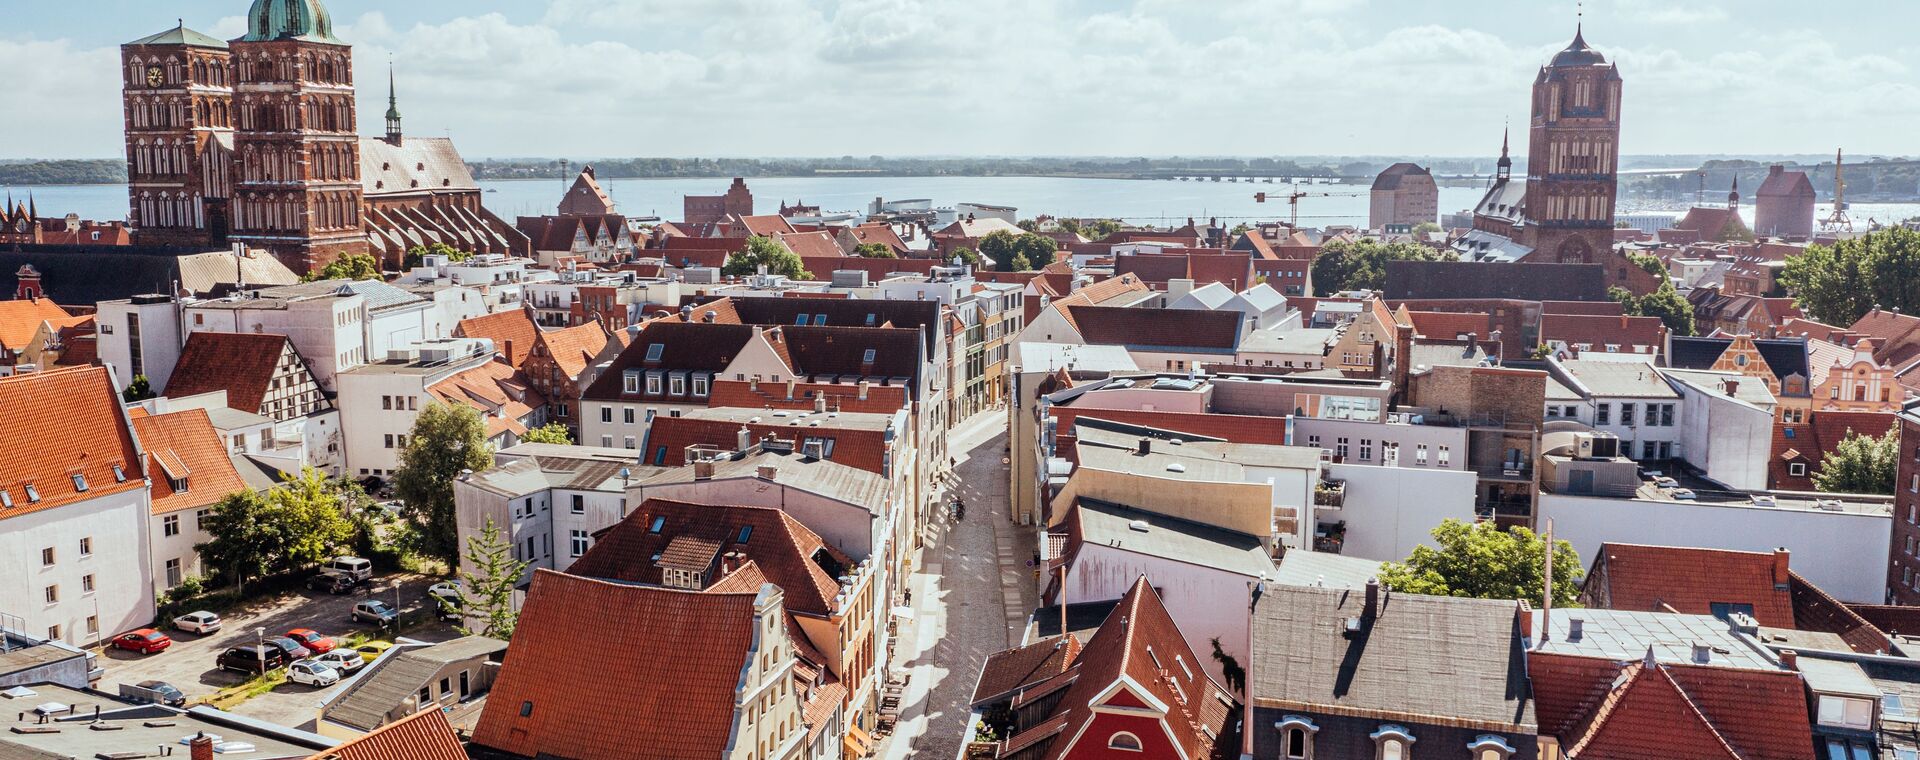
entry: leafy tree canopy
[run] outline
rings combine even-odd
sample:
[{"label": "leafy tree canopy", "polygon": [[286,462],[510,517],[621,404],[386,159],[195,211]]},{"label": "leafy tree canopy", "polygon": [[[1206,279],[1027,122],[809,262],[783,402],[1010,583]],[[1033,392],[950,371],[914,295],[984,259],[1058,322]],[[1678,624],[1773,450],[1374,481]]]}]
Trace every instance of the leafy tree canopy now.
[{"label": "leafy tree canopy", "polygon": [[1876,437],[1849,431],[1848,435],[1836,445],[1835,449],[1823,458],[1819,471],[1815,473],[1813,479],[1817,487],[1823,492],[1869,494],[1892,494],[1896,488],[1898,471],[1899,439],[1897,431],[1890,431],[1882,436]]},{"label": "leafy tree canopy", "polygon": [[744,249],[729,256],[722,269],[722,273],[729,276],[743,276],[756,274],[763,265],[768,274],[783,275],[794,280],[809,280],[814,276],[806,270],[800,257],[770,237],[756,235],[748,238]]},{"label": "leafy tree canopy", "polygon": [[[1380,580],[1387,588],[1407,593],[1506,600],[1521,599],[1538,600],[1543,597],[1546,541],[1523,526],[1504,531],[1492,522],[1466,523],[1449,517],[1431,532],[1438,549],[1423,545],[1415,547],[1406,562],[1382,564]],[[1583,570],[1580,557],[1569,542],[1562,540],[1553,543],[1554,574],[1553,595],[1555,606],[1571,606],[1578,595]]]},{"label": "leafy tree canopy", "polygon": [[452,486],[463,470],[481,471],[492,465],[492,452],[487,440],[485,426],[477,411],[467,406],[434,402],[421,411],[414,424],[393,479],[395,491],[411,516],[422,528],[423,549],[434,555],[452,561],[458,553]]},{"label": "leafy tree canopy", "polygon": [[521,438],[521,442],[571,445],[573,441],[565,425],[557,422],[553,422],[530,430]]},{"label": "leafy tree canopy", "polygon": [[878,243],[863,243],[856,246],[854,250],[854,255],[865,258],[888,259],[894,259],[899,258],[892,248],[884,244]]},{"label": "leafy tree canopy", "polygon": [[480,534],[469,536],[465,555],[466,563],[460,573],[462,581],[457,603],[441,602],[462,617],[461,633],[505,640],[510,639],[517,625],[518,614],[514,604],[514,592],[531,563],[518,560],[512,554],[512,544],[505,540],[499,527],[489,518]]},{"label": "leafy tree canopy", "polygon": [[131,403],[153,398],[155,397],[148,378],[144,375],[135,375],[130,383],[122,392],[122,397],[125,402]]},{"label": "leafy tree canopy", "polygon": [[1635,296],[1631,292],[1617,286],[1609,287],[1608,294],[1610,298],[1622,304],[1624,313],[1633,316],[1650,316],[1660,318],[1671,333],[1680,336],[1694,335],[1693,307],[1687,300],[1681,296],[1670,282],[1663,282],[1658,290],[1643,296]]},{"label": "leafy tree canopy", "polygon": [[[1032,233],[1016,235],[1004,230],[990,233],[981,239],[978,253],[992,261],[997,271],[1023,271],[1045,267],[1053,261],[1058,248],[1057,243],[1049,237]],[[1018,265],[1017,260],[1024,258],[1025,266]]]},{"label": "leafy tree canopy", "polygon": [[370,254],[357,254],[344,256],[328,264],[321,269],[302,277],[306,281],[341,279],[356,280],[383,279],[377,260]]},{"label": "leafy tree canopy", "polygon": [[1384,243],[1374,240],[1338,241],[1324,246],[1311,265],[1311,276],[1317,296],[1326,296],[1339,292],[1362,289],[1379,290],[1384,288],[1387,261],[1457,261],[1457,255],[1450,251],[1440,250],[1413,243],[1399,242]]},{"label": "leafy tree canopy", "polygon": [[1788,257],[1777,279],[1793,295],[1801,309],[1819,321],[1838,326],[1849,326],[1875,307],[1913,313],[1920,308],[1920,233],[1903,227],[1896,227],[1825,245],[1810,245],[1798,256]]}]

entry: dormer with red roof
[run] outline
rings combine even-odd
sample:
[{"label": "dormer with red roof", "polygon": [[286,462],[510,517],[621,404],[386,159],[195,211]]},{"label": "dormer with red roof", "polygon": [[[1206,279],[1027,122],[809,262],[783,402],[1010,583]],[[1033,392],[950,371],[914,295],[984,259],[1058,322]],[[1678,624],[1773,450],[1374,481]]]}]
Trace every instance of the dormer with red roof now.
[{"label": "dormer with red roof", "polygon": [[1146,577],[1141,577],[1059,675],[1023,685],[1011,702],[1013,721],[1009,738],[1000,744],[996,757],[1009,760],[1120,759],[1155,758],[1203,760],[1231,746],[1219,744],[1237,704],[1227,690],[1208,677]]}]

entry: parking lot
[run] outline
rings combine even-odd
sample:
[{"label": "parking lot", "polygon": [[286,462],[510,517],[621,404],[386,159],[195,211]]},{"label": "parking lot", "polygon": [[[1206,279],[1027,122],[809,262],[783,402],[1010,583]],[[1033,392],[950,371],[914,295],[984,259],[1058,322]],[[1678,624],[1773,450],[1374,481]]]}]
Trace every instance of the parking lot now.
[{"label": "parking lot", "polygon": [[[240,608],[222,612],[222,630],[209,636],[165,628],[174,641],[166,651],[149,656],[107,648],[98,660],[106,672],[99,689],[116,694],[119,684],[155,680],[166,681],[184,692],[190,702],[249,680],[242,674],[215,668],[216,657],[228,647],[255,644],[257,628],[263,628],[270,638],[295,628],[309,628],[330,636],[344,636],[356,630],[378,633],[366,625],[348,620],[354,603],[373,597],[394,605],[397,596],[405,625],[398,635],[425,641],[442,641],[459,636],[450,624],[432,621],[432,610],[425,601],[425,590],[438,579],[425,576],[397,574],[376,579],[354,593],[336,596],[314,591],[291,592],[250,602]],[[235,713],[298,728],[312,729],[319,700],[329,690],[287,683],[232,708]]]}]

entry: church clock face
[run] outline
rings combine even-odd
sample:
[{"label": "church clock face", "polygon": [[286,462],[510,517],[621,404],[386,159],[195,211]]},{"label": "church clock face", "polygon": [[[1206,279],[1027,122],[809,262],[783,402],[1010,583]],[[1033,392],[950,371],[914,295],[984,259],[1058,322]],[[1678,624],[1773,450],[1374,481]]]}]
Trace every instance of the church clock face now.
[{"label": "church clock face", "polygon": [[160,87],[164,82],[164,71],[159,67],[156,66],[147,68],[146,77],[146,82],[151,87]]}]

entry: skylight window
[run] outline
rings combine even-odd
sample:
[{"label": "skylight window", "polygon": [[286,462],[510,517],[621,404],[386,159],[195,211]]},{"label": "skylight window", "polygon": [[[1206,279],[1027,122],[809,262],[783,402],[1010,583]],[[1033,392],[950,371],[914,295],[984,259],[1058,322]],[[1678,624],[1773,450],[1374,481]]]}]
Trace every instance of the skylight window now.
[{"label": "skylight window", "polygon": [[71,476],[76,492],[86,492],[88,489],[88,484],[84,474],[75,474]]},{"label": "skylight window", "polygon": [[649,530],[650,533],[657,534],[663,530],[665,517],[663,516],[656,516],[651,523]]},{"label": "skylight window", "polygon": [[795,322],[795,325],[803,326],[808,324],[810,315],[806,313],[802,313],[797,315]]},{"label": "skylight window", "polygon": [[742,526],[736,538],[736,543],[747,543],[752,533],[752,525]]},{"label": "skylight window", "polygon": [[0,489],[0,507],[11,508],[14,506],[13,499],[10,491]]},{"label": "skylight window", "polygon": [[873,363],[876,359],[877,352],[876,349],[868,348],[863,353],[862,363],[868,364]]},{"label": "skylight window", "polygon": [[123,483],[127,479],[125,471],[122,465],[118,464],[113,464],[111,468],[115,478],[115,483]]},{"label": "skylight window", "polygon": [[30,503],[36,503],[40,501],[40,496],[35,486],[31,484],[26,484],[23,489],[28,497]]}]

